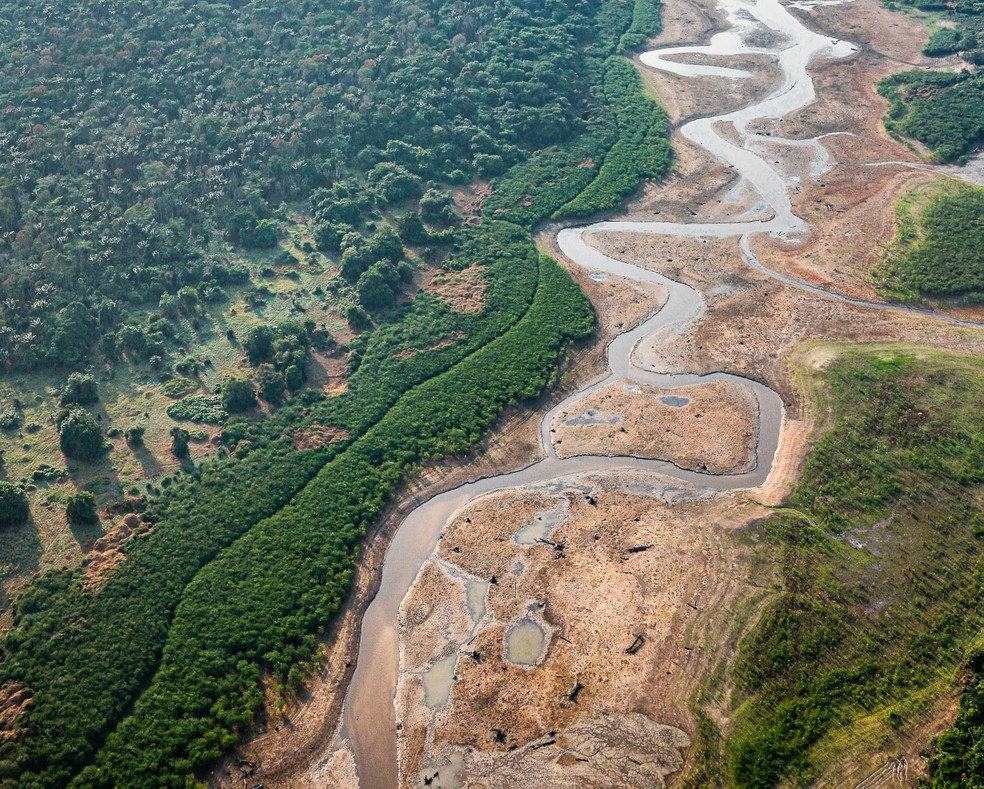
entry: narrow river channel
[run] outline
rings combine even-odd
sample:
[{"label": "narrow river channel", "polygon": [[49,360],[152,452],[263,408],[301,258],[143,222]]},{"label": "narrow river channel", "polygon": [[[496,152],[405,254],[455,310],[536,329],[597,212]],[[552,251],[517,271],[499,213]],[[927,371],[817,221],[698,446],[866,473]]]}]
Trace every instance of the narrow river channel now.
[{"label": "narrow river channel", "polygon": [[[704,63],[704,59],[725,56],[755,56],[769,60],[781,70],[782,81],[768,96],[733,112],[691,121],[680,129],[681,134],[722,162],[733,167],[768,213],[743,221],[704,223],[611,221],[559,231],[557,242],[566,258],[597,276],[612,275],[665,287],[670,294],[664,307],[636,328],[616,337],[607,348],[608,373],[555,406],[541,421],[541,439],[546,458],[524,469],[468,483],[431,499],[410,513],[398,528],[387,552],[379,591],[363,618],[358,662],[345,702],[342,733],[352,744],[362,789],[390,789],[397,786],[397,738],[394,706],[399,654],[398,612],[402,602],[424,562],[433,552],[446,522],[467,502],[491,492],[595,471],[644,470],[721,491],[755,487],[763,483],[770,472],[783,421],[783,406],[777,394],[763,384],[720,372],[710,375],[669,374],[638,362],[634,351],[639,342],[656,334],[666,340],[701,318],[706,305],[693,288],[651,271],[608,257],[590,245],[596,231],[655,234],[699,238],[733,238],[750,266],[785,282],[834,298],[879,308],[887,305],[850,300],[762,268],[751,251],[748,237],[762,233],[790,239],[807,230],[805,222],[794,214],[789,190],[796,184],[765,160],[764,143],[812,149],[814,178],[830,168],[827,152],[819,140],[787,140],[763,132],[781,118],[812,103],[816,95],[807,67],[816,59],[849,57],[857,48],[809,30],[777,0],[719,0],[718,8],[729,29],[713,36],[707,45],[666,48],[641,55],[643,65],[693,79],[695,88],[704,79],[741,80],[751,75],[747,71]],[[550,425],[556,413],[612,380],[626,379],[667,388],[727,381],[747,387],[759,404],[759,429],[755,467],[745,474],[711,475],[685,470],[665,461],[602,457],[557,458],[550,436]],[[772,47],[751,46],[745,42],[755,39],[776,42]],[[679,55],[692,62],[678,62]]]}]

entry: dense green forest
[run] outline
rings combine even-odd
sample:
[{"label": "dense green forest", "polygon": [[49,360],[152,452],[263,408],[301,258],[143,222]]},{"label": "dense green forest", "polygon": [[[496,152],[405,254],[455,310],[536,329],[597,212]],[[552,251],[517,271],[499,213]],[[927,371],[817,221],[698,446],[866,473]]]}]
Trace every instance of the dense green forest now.
[{"label": "dense green forest", "polygon": [[[228,249],[270,246],[284,227],[283,201],[308,200],[319,246],[339,258],[338,287],[356,295],[348,319],[364,329],[349,345],[347,390],[333,397],[300,390],[261,422],[227,415],[240,407],[228,381],[220,397],[178,400],[175,417],[223,420],[219,460],[187,468],[144,512],[146,527],[124,546],[125,561],[94,582],[80,569],[45,574],[21,594],[1,650],[0,687],[25,690],[32,698],[0,745],[0,785],[183,784],[248,731],[259,704],[261,676],[286,691],[300,684],[318,636],[344,599],[361,538],[403,481],[424,464],[472,448],[506,405],[537,396],[550,383],[561,347],[593,330],[590,306],[565,271],[535,253],[529,229],[599,181],[584,209],[609,208],[646,176],[659,176],[670,165],[664,117],[642,96],[639,77],[611,55],[656,33],[659,5],[649,0],[454,3],[401,1],[384,3],[200,5],[46,6],[51,25],[29,25],[27,7],[3,10],[4,91],[19,99],[11,129],[31,129],[0,176],[3,189],[5,297],[21,306],[44,286],[46,297],[7,315],[6,367],[81,364],[94,351],[77,337],[89,337],[105,360],[167,355],[167,315],[184,301],[221,299],[223,286],[244,277],[227,259]],[[333,342],[319,328],[301,321],[247,334],[242,343],[265,396],[282,399],[311,344]],[[536,211],[506,216],[488,209],[479,225],[459,225],[442,189],[477,178],[493,178],[493,197],[517,182],[541,189],[529,172],[545,155],[561,162]],[[459,311],[429,292],[398,300],[408,248],[449,272],[478,268],[487,292],[479,312]],[[639,91],[640,121],[608,118],[617,91]],[[626,153],[617,147],[625,134],[643,148]],[[155,303],[143,324],[126,313]]]},{"label": "dense green forest", "polygon": [[[984,478],[984,364],[979,360],[921,352],[859,350],[844,353],[825,370],[835,422],[808,458],[803,477],[782,514],[767,521],[760,539],[777,564],[782,590],[742,642],[732,670],[739,701],[734,730],[727,742],[727,767],[733,786],[773,787],[780,778],[805,785],[824,764],[815,748],[837,732],[840,744],[874,739],[878,728],[898,733],[934,714],[930,702],[951,693],[966,650],[984,624],[984,522],[978,497]],[[937,785],[975,787],[984,775],[971,761],[965,745],[979,723],[978,699],[965,700],[966,715],[942,741],[935,770],[976,770],[975,777]],[[865,735],[851,736],[851,726],[865,720]]]},{"label": "dense green forest", "polygon": [[883,267],[877,272],[883,290],[896,298],[911,300],[922,297],[956,300],[960,303],[975,304],[984,300],[984,189],[953,181],[904,196],[896,207],[897,236],[886,255]]},{"label": "dense green forest", "polygon": [[984,76],[973,72],[906,71],[885,78],[878,83],[878,91],[890,101],[890,107],[884,123],[889,133],[913,138],[928,147],[937,161],[948,162],[959,160],[976,150],[984,138]]},{"label": "dense green forest", "polygon": [[8,3],[0,12],[0,139],[7,154],[0,163],[0,352],[3,368],[80,365],[92,356],[93,339],[133,322],[132,311],[188,287],[205,301],[223,298],[223,288],[243,275],[227,263],[227,245],[262,248],[276,244],[278,207],[344,182],[347,204],[327,213],[346,230],[395,202],[420,196],[430,182],[457,183],[498,175],[536,148],[569,140],[584,127],[597,63],[585,53],[610,54],[623,30],[647,24],[647,3],[626,23],[633,9],[625,3],[593,5],[581,0],[422,3],[390,0],[285,3],[257,0],[240,5],[56,0],[39,10],[30,3]]}]

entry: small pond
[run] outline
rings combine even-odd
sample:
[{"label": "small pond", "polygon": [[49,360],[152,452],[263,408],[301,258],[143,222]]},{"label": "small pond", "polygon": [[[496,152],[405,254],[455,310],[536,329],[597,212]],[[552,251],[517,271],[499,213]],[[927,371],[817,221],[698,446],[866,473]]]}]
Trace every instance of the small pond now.
[{"label": "small pond", "polygon": [[523,619],[508,630],[505,637],[506,649],[506,659],[517,665],[533,666],[539,661],[543,654],[546,643],[546,634],[539,624],[530,619]]}]

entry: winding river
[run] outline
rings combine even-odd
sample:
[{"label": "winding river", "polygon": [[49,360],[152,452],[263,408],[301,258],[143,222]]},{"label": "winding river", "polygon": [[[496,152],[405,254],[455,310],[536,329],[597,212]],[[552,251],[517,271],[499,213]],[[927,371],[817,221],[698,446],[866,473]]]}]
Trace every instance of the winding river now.
[{"label": "winding river", "polygon": [[[556,240],[565,257],[589,271],[664,286],[670,295],[662,309],[637,327],[616,337],[607,348],[608,373],[555,406],[540,422],[544,459],[516,472],[477,480],[432,498],[411,512],[398,528],[386,555],[380,589],[364,615],[357,666],[345,701],[342,734],[351,741],[362,789],[382,789],[397,786],[396,724],[394,708],[399,652],[398,611],[422,564],[432,555],[445,524],[465,503],[490,492],[598,471],[644,470],[720,492],[762,485],[771,470],[784,415],[780,396],[760,383],[720,372],[709,375],[670,374],[636,360],[636,344],[650,337],[670,338],[701,318],[706,308],[701,296],[687,285],[605,255],[591,246],[591,234],[600,230],[699,238],[734,238],[747,264],[788,284],[854,304],[900,310],[905,308],[856,300],[828,292],[762,267],[751,251],[749,237],[761,233],[793,239],[807,229],[805,222],[794,214],[790,194],[797,181],[782,174],[766,161],[765,143],[809,148],[813,154],[813,177],[830,168],[827,151],[819,140],[788,140],[765,133],[773,122],[812,103],[816,94],[807,68],[815,59],[849,57],[857,48],[809,30],[777,0],[719,0],[719,10],[731,28],[713,36],[707,45],[666,48],[641,55],[644,65],[688,78],[740,80],[751,75],[740,69],[704,64],[705,57],[751,55],[770,59],[781,70],[782,83],[764,99],[732,112],[691,121],[679,129],[683,136],[734,168],[768,214],[728,222],[682,223],[639,221],[611,221],[561,230]],[[549,432],[554,415],[598,388],[622,379],[669,388],[722,381],[736,382],[750,390],[760,406],[755,468],[743,474],[715,475],[685,470],[665,461],[587,456],[558,459]],[[775,43],[766,47],[750,46],[753,37]],[[691,63],[674,60],[683,54]]]}]

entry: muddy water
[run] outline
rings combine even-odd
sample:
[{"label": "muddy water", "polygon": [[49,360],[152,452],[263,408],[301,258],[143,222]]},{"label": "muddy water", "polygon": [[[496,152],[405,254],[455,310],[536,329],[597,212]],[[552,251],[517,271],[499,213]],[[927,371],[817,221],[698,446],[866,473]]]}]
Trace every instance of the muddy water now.
[{"label": "muddy water", "polygon": [[[759,195],[759,205],[742,221],[704,223],[632,222],[600,222],[581,229],[563,229],[556,240],[563,253],[597,280],[613,275],[667,287],[670,296],[662,309],[638,327],[615,338],[607,348],[609,373],[555,406],[541,422],[541,439],[546,457],[526,469],[469,483],[436,497],[417,508],[400,525],[387,552],[380,589],[364,617],[357,667],[346,699],[342,732],[352,743],[362,789],[386,789],[397,786],[396,731],[394,708],[399,648],[397,625],[399,607],[424,561],[432,554],[445,524],[460,507],[479,496],[500,490],[599,471],[638,470],[654,472],[718,491],[755,487],[767,478],[777,446],[783,415],[779,395],[761,384],[721,372],[707,376],[670,374],[636,362],[634,351],[641,339],[669,339],[700,318],[706,306],[696,290],[659,274],[606,256],[591,246],[591,235],[599,231],[661,234],[697,238],[734,238],[749,265],[800,288],[805,284],[762,268],[750,250],[749,237],[760,232],[790,239],[806,230],[805,222],[793,213],[789,190],[797,183],[764,160],[765,145],[805,147],[814,150],[813,175],[829,168],[826,150],[818,140],[787,141],[776,135],[775,121],[813,102],[815,93],[807,68],[814,59],[850,56],[856,47],[810,31],[777,0],[719,0],[719,10],[732,29],[714,36],[707,46],[673,47],[644,54],[641,59],[647,66],[693,79],[697,91],[700,79],[745,79],[749,72],[701,61],[725,56],[752,55],[773,61],[781,70],[782,82],[767,98],[730,113],[693,121],[681,127],[681,133],[741,174],[743,186]],[[592,456],[558,459],[549,434],[554,416],[592,391],[621,378],[670,389],[727,380],[747,387],[759,403],[759,432],[754,469],[748,473],[716,476],[683,470],[668,462]],[[444,697],[445,664],[436,673],[433,700]],[[774,42],[769,46],[752,46],[746,42],[752,39]],[[861,303],[809,287],[833,298]],[[723,136],[722,129],[734,129],[735,135]],[[682,55],[692,62],[675,60]]]}]

